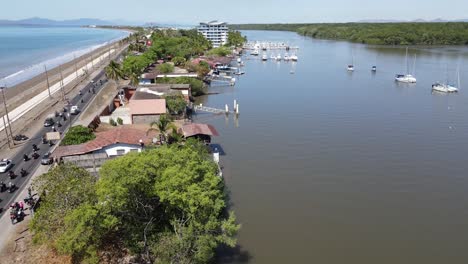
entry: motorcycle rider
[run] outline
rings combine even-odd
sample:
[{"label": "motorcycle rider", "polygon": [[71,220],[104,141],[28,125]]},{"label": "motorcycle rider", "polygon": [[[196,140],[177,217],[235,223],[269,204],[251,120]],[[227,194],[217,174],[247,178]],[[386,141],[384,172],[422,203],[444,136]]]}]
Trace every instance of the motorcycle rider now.
[{"label": "motorcycle rider", "polygon": [[27,173],[26,169],[25,171],[24,168],[21,168],[20,174],[22,175],[20,176],[25,176]]},{"label": "motorcycle rider", "polygon": [[24,161],[28,161],[29,159],[28,155],[26,154],[24,154],[23,157]]}]

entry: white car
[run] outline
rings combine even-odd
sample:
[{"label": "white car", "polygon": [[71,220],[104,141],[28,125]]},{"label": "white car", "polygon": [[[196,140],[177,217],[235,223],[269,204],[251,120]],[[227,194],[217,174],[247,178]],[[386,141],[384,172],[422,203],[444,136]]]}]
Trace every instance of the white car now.
[{"label": "white car", "polygon": [[77,115],[80,111],[79,107],[75,105],[76,106],[72,106],[70,110],[70,114],[75,115]]},{"label": "white car", "polygon": [[0,173],[3,173],[9,170],[13,165],[11,161],[11,160],[6,159],[2,159],[0,162]]}]

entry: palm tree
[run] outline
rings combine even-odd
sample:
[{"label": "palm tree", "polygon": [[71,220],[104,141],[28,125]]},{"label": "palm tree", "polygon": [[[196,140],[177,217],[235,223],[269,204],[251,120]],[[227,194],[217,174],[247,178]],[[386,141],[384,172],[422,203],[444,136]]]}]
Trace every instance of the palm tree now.
[{"label": "palm tree", "polygon": [[147,130],[147,134],[152,131],[157,131],[159,132],[161,137],[161,141],[166,141],[167,134],[170,129],[174,131],[178,129],[176,127],[169,116],[165,114],[164,114],[160,116],[159,120],[155,121],[150,124],[151,128]]},{"label": "palm tree", "polygon": [[130,85],[135,86],[137,86],[139,84],[140,74],[137,72],[134,71],[132,72],[127,76],[130,81]]},{"label": "palm tree", "polygon": [[105,70],[106,74],[109,79],[117,81],[120,79],[122,79],[123,75],[121,68],[121,65],[113,60],[109,64],[106,68]]}]

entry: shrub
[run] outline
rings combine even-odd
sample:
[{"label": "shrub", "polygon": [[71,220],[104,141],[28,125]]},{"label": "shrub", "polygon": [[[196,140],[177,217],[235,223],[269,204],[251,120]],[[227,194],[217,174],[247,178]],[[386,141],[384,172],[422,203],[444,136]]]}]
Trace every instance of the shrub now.
[{"label": "shrub", "polygon": [[175,66],[179,66],[184,64],[186,60],[184,59],[186,58],[182,57],[176,56],[178,57],[174,57],[172,60],[172,62],[173,62]]},{"label": "shrub", "polygon": [[84,143],[94,139],[96,137],[95,136],[90,128],[79,125],[80,126],[75,126],[70,128],[63,139],[60,145],[64,146],[71,145],[76,145]]},{"label": "shrub", "polygon": [[119,117],[117,118],[117,122],[119,125],[123,125],[123,119]]},{"label": "shrub", "polygon": [[192,95],[195,96],[205,95],[204,89],[204,85],[202,81],[196,78],[184,77],[179,77],[177,78],[161,78],[157,80],[158,83],[177,84],[189,84],[191,87]]},{"label": "shrub", "polygon": [[217,47],[219,48],[214,48],[208,51],[206,54],[210,56],[218,56],[223,57],[231,54],[231,52],[230,48],[226,47]]},{"label": "shrub", "polygon": [[109,124],[113,126],[117,126],[117,124],[115,120],[111,118],[110,117]]},{"label": "shrub", "polygon": [[179,93],[180,94],[176,94],[170,95],[165,96],[167,107],[170,114],[174,114],[177,115],[181,114],[185,111],[187,104],[183,95]]},{"label": "shrub", "polygon": [[174,72],[174,65],[169,63],[164,63],[162,64],[157,66],[157,70],[158,69],[160,73],[164,74],[168,74]]}]

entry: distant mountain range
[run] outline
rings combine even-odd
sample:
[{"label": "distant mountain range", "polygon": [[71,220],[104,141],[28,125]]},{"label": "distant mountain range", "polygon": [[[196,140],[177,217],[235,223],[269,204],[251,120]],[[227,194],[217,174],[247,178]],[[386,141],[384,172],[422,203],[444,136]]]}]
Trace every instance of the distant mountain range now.
[{"label": "distant mountain range", "polygon": [[76,19],[68,20],[54,20],[36,17],[32,17],[34,18],[30,18],[18,20],[0,20],[0,25],[27,25],[50,26],[78,26],[97,25],[101,26],[120,25],[141,25],[144,23],[137,22],[133,22],[122,20],[118,20],[108,21],[99,19],[85,18]]},{"label": "distant mountain range", "polygon": [[447,20],[445,20],[447,19],[436,18],[438,19],[428,20],[421,19],[411,20],[401,20],[381,19],[372,19],[356,21],[359,23],[405,23],[409,22],[418,23],[436,23],[455,22],[468,22],[468,19]]}]

